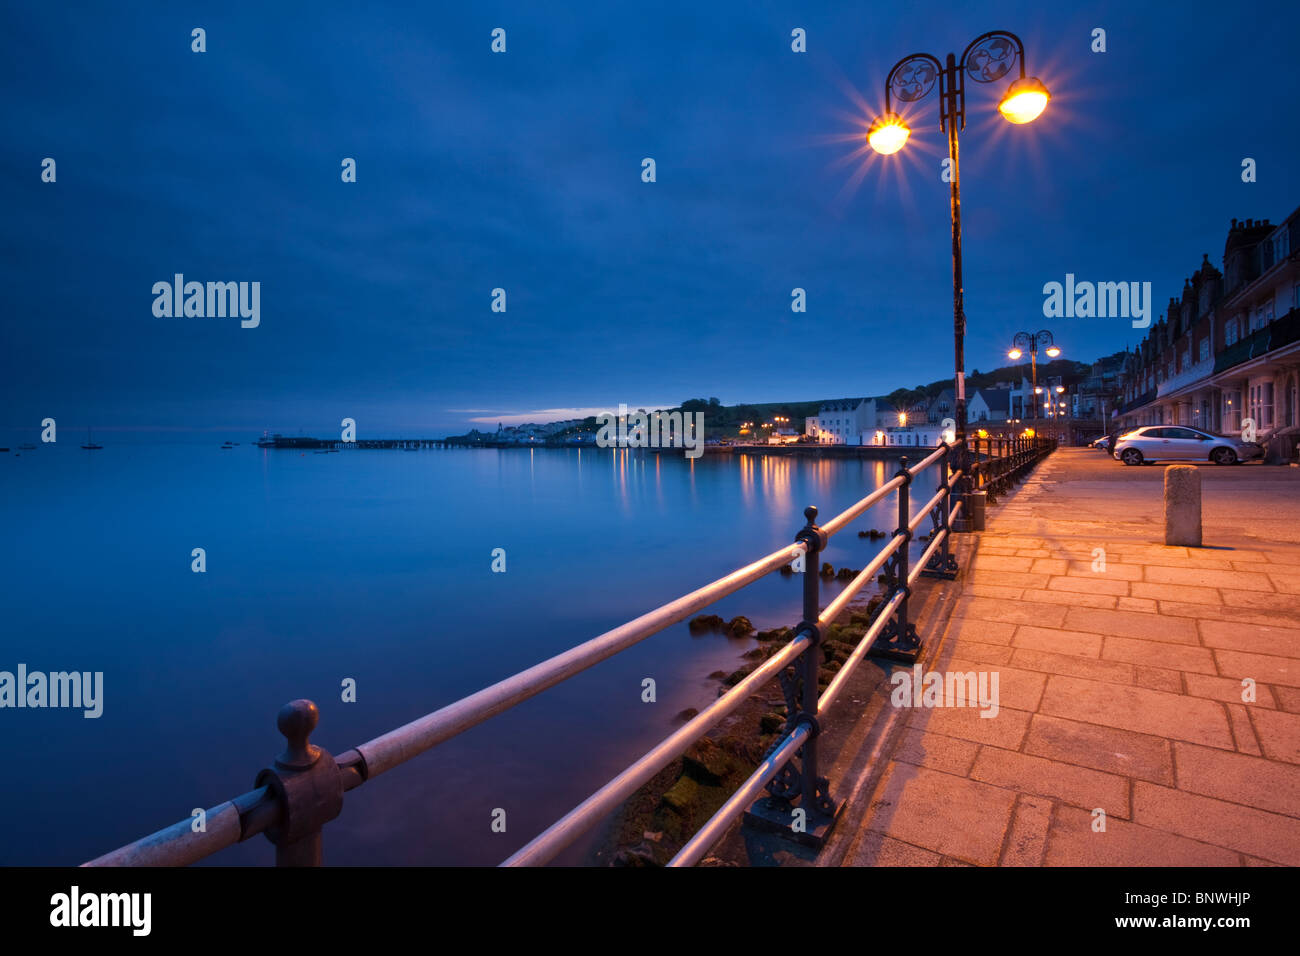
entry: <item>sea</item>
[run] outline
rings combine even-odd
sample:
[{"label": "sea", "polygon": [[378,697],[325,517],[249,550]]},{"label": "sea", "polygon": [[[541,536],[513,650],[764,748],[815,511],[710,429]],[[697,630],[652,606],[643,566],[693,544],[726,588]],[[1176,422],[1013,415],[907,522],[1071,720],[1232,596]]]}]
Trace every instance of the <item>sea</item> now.
[{"label": "sea", "polygon": [[[793,541],[809,504],[831,517],[893,477],[897,461],[762,454],[602,449],[349,449],[336,453],[258,448],[249,436],[174,435],[151,441],[104,432],[99,450],[83,450],[78,435],[0,456],[0,671],[103,673],[99,717],[71,708],[1,708],[0,865],[76,865],[253,789],[257,774],[285,748],[275,717],[285,702],[307,697],[320,707],[314,742],[335,755],[633,619]],[[342,814],[323,830],[326,865],[491,865],[498,864],[678,727],[677,714],[716,700],[719,684],[709,673],[734,670],[755,643],[710,632],[693,635],[682,622],[346,794]],[[801,615],[801,577],[772,574],[701,613],[748,616],[759,629],[796,624]],[[893,496],[832,539],[823,560],[858,569],[883,545],[855,532],[895,527]],[[271,865],[275,848],[261,835],[210,857],[202,865]],[[558,861],[581,865],[601,838],[600,826]],[[914,506],[935,491],[934,469],[913,484]],[[823,582],[823,604],[843,585]],[[654,702],[645,701],[646,678],[654,680]]]}]

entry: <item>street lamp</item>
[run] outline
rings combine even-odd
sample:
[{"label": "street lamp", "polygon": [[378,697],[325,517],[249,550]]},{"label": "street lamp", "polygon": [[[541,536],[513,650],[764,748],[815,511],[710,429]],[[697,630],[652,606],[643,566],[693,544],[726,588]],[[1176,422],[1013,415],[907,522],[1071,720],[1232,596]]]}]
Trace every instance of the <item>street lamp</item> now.
[{"label": "street lamp", "polygon": [[1013,361],[1021,358],[1026,350],[1030,353],[1033,391],[1035,395],[1040,394],[1041,390],[1036,386],[1036,358],[1040,345],[1045,345],[1045,353],[1052,358],[1058,357],[1061,353],[1060,347],[1055,346],[1053,334],[1048,330],[1041,330],[1036,333],[1018,332],[1013,339],[1013,346],[1007,354]]},{"label": "street lamp", "polygon": [[[992,31],[979,36],[967,46],[960,59],[948,53],[945,65],[932,55],[920,53],[903,58],[890,70],[885,83],[885,113],[871,124],[866,138],[872,149],[883,155],[895,154],[906,144],[911,130],[901,116],[893,112],[893,96],[905,104],[921,100],[940,82],[940,129],[947,133],[951,180],[950,199],[952,241],[956,427],[959,452],[958,466],[965,471],[966,425],[966,402],[964,376],[964,345],[965,323],[963,295],[958,152],[958,134],[965,124],[965,77],[980,83],[993,83],[1005,77],[1018,62],[1020,78],[1013,82],[999,104],[999,111],[1009,122],[1019,125],[1033,121],[1043,111],[1050,97],[1040,80],[1025,75],[1023,42],[1007,31]],[[963,473],[962,485],[969,484]]]}]

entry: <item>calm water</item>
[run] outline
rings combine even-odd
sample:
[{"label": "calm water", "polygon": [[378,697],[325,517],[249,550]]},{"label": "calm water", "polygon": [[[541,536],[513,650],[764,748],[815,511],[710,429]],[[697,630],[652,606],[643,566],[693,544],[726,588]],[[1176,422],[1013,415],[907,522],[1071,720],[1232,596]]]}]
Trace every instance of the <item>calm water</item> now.
[{"label": "calm water", "polygon": [[[0,801],[0,864],[75,864],[244,792],[284,744],[273,723],[279,706],[296,697],[312,698],[322,711],[314,741],[336,754],[604,631],[791,541],[810,502],[830,517],[893,474],[894,463],[709,455],[690,463],[680,455],[604,450],[350,451],[328,455],[219,446],[221,439],[132,445],[98,434],[103,451],[83,451],[71,433],[57,444],[0,456],[0,669],[104,671],[103,716],[86,720],[78,710],[0,709],[0,752],[9,770]],[[327,864],[496,864],[673,729],[673,715],[716,698],[710,671],[733,668],[752,642],[689,634],[684,622],[346,795],[343,815],[325,829]],[[772,575],[712,609],[727,618],[743,612],[761,628],[796,622],[800,608],[799,578]],[[848,531],[834,539],[826,560],[861,568],[879,546]],[[273,847],[261,835],[212,859],[221,864],[269,864]],[[658,703],[640,702],[644,677],[656,678]],[[491,551],[506,548],[507,573],[491,573]],[[206,549],[207,573],[191,572],[191,550]],[[491,812],[507,810],[507,833],[490,832]],[[341,702],[341,681],[357,681],[357,702]],[[917,484],[915,499],[934,492],[931,479]],[[856,527],[893,525],[882,513]]]}]

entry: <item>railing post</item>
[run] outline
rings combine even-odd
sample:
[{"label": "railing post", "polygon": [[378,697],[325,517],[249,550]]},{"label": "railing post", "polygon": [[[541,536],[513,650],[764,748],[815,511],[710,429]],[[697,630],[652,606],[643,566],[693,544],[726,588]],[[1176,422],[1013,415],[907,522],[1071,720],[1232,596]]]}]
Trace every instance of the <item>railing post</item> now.
[{"label": "railing post", "polygon": [[908,584],[912,533],[910,529],[910,501],[909,488],[912,478],[908,468],[908,459],[904,456],[900,461],[900,470],[897,477],[903,478],[898,491],[898,525],[893,536],[903,538],[887,564],[886,579],[891,587],[885,602],[892,601],[901,591],[902,597],[892,618],[881,630],[869,653],[873,657],[882,657],[911,664],[915,662],[921,649],[920,640],[915,627],[909,617],[910,588]]},{"label": "railing post", "polygon": [[951,447],[945,443],[943,456],[938,465],[941,477],[938,489],[947,489],[949,493],[942,497],[935,509],[938,518],[934,522],[934,533],[944,533],[940,549],[933,554],[921,574],[927,577],[936,577],[950,580],[955,579],[958,569],[957,563],[951,552],[951,526],[950,519],[953,483],[951,477],[952,468],[950,463]]},{"label": "railing post", "polygon": [[320,866],[322,862],[322,825],[340,815],[343,799],[343,783],[335,760],[326,750],[310,744],[309,739],[319,720],[319,710],[311,700],[299,699],[286,704],[277,715],[277,727],[287,740],[287,748],[275,760],[273,766],[262,770],[257,776],[255,786],[268,786],[280,805],[279,823],[266,831],[268,837],[276,846],[276,866]]},{"label": "railing post", "polygon": [[802,658],[802,697],[799,710],[791,726],[806,723],[811,725],[811,734],[800,750],[801,804],[810,817],[815,811],[828,816],[833,815],[835,807],[829,797],[827,779],[818,775],[817,739],[820,729],[817,721],[823,634],[820,622],[820,557],[828,541],[828,536],[816,523],[818,508],[810,505],[804,511],[807,524],[796,534],[796,540],[804,542],[807,549],[806,568],[803,591],[803,620],[798,630],[811,634],[811,641]]},{"label": "railing post", "polygon": [[792,679],[784,669],[779,677],[788,712],[786,731],[792,731],[803,723],[809,725],[810,734],[796,754],[801,765],[797,771],[793,768],[793,760],[787,761],[776,777],[767,784],[767,790],[777,801],[776,805],[762,800],[751,811],[769,823],[777,821],[781,829],[792,825],[794,815],[789,803],[797,797],[805,816],[803,833],[824,836],[833,820],[837,809],[830,797],[828,780],[818,774],[817,739],[820,729],[817,718],[820,689],[821,646],[823,635],[820,620],[820,557],[828,541],[828,535],[815,522],[819,510],[814,505],[803,510],[808,523],[797,533],[795,541],[804,543],[806,549],[803,591],[803,620],[795,633],[808,633],[811,642],[796,663],[797,679]]}]

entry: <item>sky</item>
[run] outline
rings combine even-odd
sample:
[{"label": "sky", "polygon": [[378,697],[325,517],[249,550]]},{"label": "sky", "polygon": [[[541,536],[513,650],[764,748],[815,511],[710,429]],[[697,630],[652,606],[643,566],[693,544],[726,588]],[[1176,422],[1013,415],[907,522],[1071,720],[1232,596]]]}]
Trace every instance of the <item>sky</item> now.
[{"label": "sky", "polygon": [[[1252,3],[1249,17],[1212,3],[966,3],[924,8],[913,4],[741,2],[699,4],[136,4],[74,11],[10,2],[0,43],[0,222],[4,299],[0,331],[0,428],[34,441],[42,418],[99,432],[159,430],[334,432],[350,416],[360,436],[432,436],[618,406],[662,406],[713,395],[727,404],[882,394],[953,374],[950,224],[937,91],[907,110],[913,136],[900,154],[879,158],[863,146],[891,65],[909,53],[958,54],[983,31],[1010,29],[1025,41],[1028,74],[1044,81],[1053,99],[1036,123],[1012,127],[995,109],[1007,82],[968,85],[961,158],[968,372],[1000,366],[1015,332],[1051,328],[1066,357],[1088,362],[1140,341],[1128,318],[1043,318],[1044,284],[1056,280],[1151,281],[1158,316],[1202,258],[1219,264],[1230,218],[1283,218],[1296,207],[1295,47],[1300,9],[1289,3]],[[245,329],[237,317],[155,316],[154,284],[181,273],[187,281],[259,282],[259,325]],[[1257,182],[1242,183],[1242,159],[1256,160]],[[792,312],[792,289],[805,289],[807,312]],[[356,160],[356,182],[341,181],[343,159]],[[805,30],[807,53],[791,50],[793,29]],[[493,29],[505,29],[506,52],[491,51]],[[1106,52],[1091,51],[1095,28],[1106,30]],[[192,51],[193,28],[205,30],[206,52]],[[55,182],[41,181],[44,158],[55,159]],[[642,182],[644,158],[654,158],[656,182]],[[505,289],[505,312],[491,309],[496,288]]]}]

